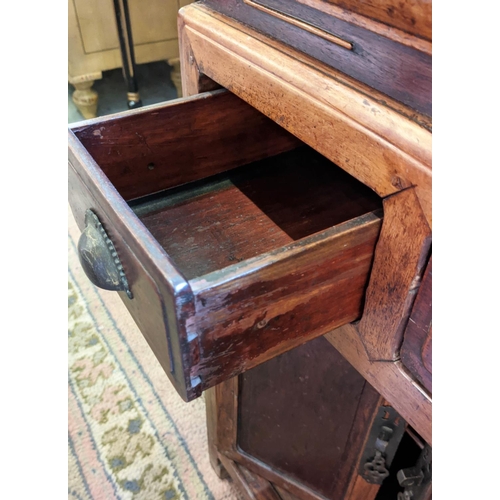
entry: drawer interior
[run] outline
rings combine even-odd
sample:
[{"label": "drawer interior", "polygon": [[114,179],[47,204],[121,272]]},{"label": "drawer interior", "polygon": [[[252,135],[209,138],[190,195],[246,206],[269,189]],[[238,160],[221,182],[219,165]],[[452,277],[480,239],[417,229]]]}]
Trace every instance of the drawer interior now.
[{"label": "drawer interior", "polygon": [[237,168],[224,173],[132,201],[129,205],[179,268],[187,279],[198,277],[297,241],[381,207],[380,199],[370,190],[307,146],[302,147]]},{"label": "drawer interior", "polygon": [[344,324],[360,318],[375,247],[382,222],[381,199],[368,188],[230,92],[221,90],[73,125],[69,140],[69,197],[78,226],[85,231],[87,210],[94,211],[115,248],[133,297],[120,292],[126,306],[181,396],[187,401],[199,396],[202,391]]}]

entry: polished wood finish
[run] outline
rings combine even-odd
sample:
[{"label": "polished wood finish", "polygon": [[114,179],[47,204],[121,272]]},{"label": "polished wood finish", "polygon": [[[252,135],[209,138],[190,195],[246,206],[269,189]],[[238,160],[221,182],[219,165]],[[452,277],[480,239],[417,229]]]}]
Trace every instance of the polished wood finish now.
[{"label": "polished wood finish", "polygon": [[214,400],[211,413],[207,413],[209,424],[216,423],[216,430],[212,441],[220,456],[225,456],[271,482],[282,498],[318,499],[347,498],[354,500],[373,500],[378,490],[378,485],[362,486],[363,479],[358,476],[359,461],[374,417],[379,406],[386,403],[343,357],[323,339],[319,338],[269,361],[237,378],[232,379],[211,389]]},{"label": "polished wood finish", "polygon": [[[217,8],[253,13],[242,21],[259,28],[260,32],[199,3],[182,9],[178,19],[184,93],[189,95],[223,86],[231,92],[215,91],[158,111],[158,118],[135,115],[93,123],[76,130],[92,156],[72,136],[74,157],[86,164],[71,173],[77,214],[92,204],[115,239],[142,304],[137,323],[160,332],[145,335],[181,394],[188,400],[205,391],[210,462],[221,477],[229,473],[246,499],[293,500],[374,500],[379,486],[367,483],[358,473],[371,426],[380,404],[392,405],[427,443],[432,444],[430,388],[420,370],[430,371],[430,270],[421,278],[429,256],[432,219],[431,197],[430,38],[429,4],[423,0],[398,5],[391,0],[353,2],[313,0],[207,0]],[[91,180],[100,164],[129,204],[125,204],[100,171],[97,187]],[[179,128],[189,140],[173,152],[167,150]],[[420,83],[413,88],[402,81],[412,73]],[[377,209],[380,201],[373,193],[383,198],[384,218]],[[213,110],[213,102],[224,103],[224,110]],[[317,152],[297,147],[299,140]],[[189,105],[189,117],[178,118]],[[395,72],[380,70],[400,64]],[[253,161],[260,163],[232,169]]]},{"label": "polished wood finish", "polygon": [[69,137],[69,157],[68,164],[69,198],[72,211],[79,228],[84,230],[84,217],[87,209],[92,209],[99,219],[116,249],[134,298],[130,300],[124,292],[118,292],[174,386],[184,396],[191,391],[192,383],[188,373],[184,373],[183,366],[190,358],[190,345],[185,334],[185,319],[192,308],[192,294],[186,281],[147,230],[140,222],[130,208],[74,134],[70,130]]},{"label": "polished wood finish", "polygon": [[414,188],[410,188],[383,200],[385,220],[376,249],[374,263],[368,288],[366,292],[365,305],[362,317],[357,328],[370,359],[383,361],[394,360],[398,358],[403,335],[429,252],[431,241],[431,232],[420,207]]},{"label": "polished wood finish", "polygon": [[[431,198],[431,133],[427,128],[381,102],[377,102],[365,93],[336,79],[334,73],[325,73],[312,66],[306,66],[292,53],[266,43],[244,26],[233,22],[202,5],[196,4],[181,8],[179,24],[184,33],[180,42],[189,41],[189,48],[187,52],[200,72],[236,94],[379,194],[386,197],[413,185],[426,219],[430,226],[432,221]],[[196,91],[199,74],[194,74],[191,81],[189,71],[183,74],[183,88],[185,92]],[[192,63],[180,60],[182,71]]]},{"label": "polished wood finish", "polygon": [[[180,11],[181,50],[186,57],[180,63],[186,68],[196,68],[195,72],[183,71],[183,91],[197,93],[206,76],[227,87],[329,158],[335,158],[338,165],[385,197],[413,186],[412,190],[418,202],[413,204],[415,219],[407,219],[416,232],[423,235],[422,246],[415,250],[421,256],[428,243],[428,231],[432,224],[431,195],[431,133],[427,125],[393,104],[384,103],[371,96],[367,98],[366,89],[316,64],[297,52],[291,52],[284,47],[200,5],[192,5]],[[326,336],[339,350],[397,409],[431,443],[431,400],[429,395],[393,355],[394,362],[372,362],[367,354],[356,326],[347,326]],[[405,271],[406,263],[397,259],[397,252],[394,258],[400,272],[417,278],[409,287],[410,305],[418,282],[415,265]],[[365,113],[364,99],[374,104],[372,113]],[[410,195],[406,193],[397,203],[407,200]],[[387,161],[397,151],[398,159]],[[398,204],[392,212],[397,220]],[[401,244],[407,247],[412,245],[411,240]],[[374,137],[378,137],[375,143],[369,143]],[[394,352],[395,341],[389,351]]]},{"label": "polished wood finish", "polygon": [[259,460],[274,470],[292,478],[328,498],[343,498],[358,460],[360,448],[363,444],[367,426],[370,422],[374,409],[380,405],[380,396],[348,362],[322,337],[273,359],[242,375],[239,382],[238,448],[246,454]]},{"label": "polished wood finish", "polygon": [[311,0],[316,4],[326,3],[338,6],[347,11],[359,14],[371,19],[377,20],[389,26],[396,27],[404,31],[420,37],[427,40],[432,40],[432,0],[413,0],[406,2],[394,0]]},{"label": "polished wood finish", "polygon": [[399,360],[395,361],[370,361],[355,324],[349,324],[336,329],[324,336],[359,372],[396,410],[422,437],[426,442],[432,445],[432,400],[431,396],[412,375]]},{"label": "polished wood finish", "polygon": [[404,336],[404,341],[401,350],[401,359],[403,363],[411,372],[424,386],[428,391],[432,391],[432,256],[427,266],[410,317]]},{"label": "polished wood finish", "polygon": [[374,247],[380,227],[380,219],[373,212],[272,252],[191,281],[192,289],[196,297],[196,315],[194,319],[200,332],[200,347],[203,357],[193,371],[209,386],[238,373],[326,332],[338,325],[352,321],[360,315],[363,296],[371,264]]},{"label": "polished wood finish", "polygon": [[[396,2],[392,0],[377,0],[377,5],[371,0],[360,2],[356,0],[294,0],[297,2],[314,8],[326,14],[349,22],[408,46],[430,55],[432,54],[432,38],[426,38],[431,29],[431,20],[427,16],[432,9],[430,0],[422,0],[418,3],[412,2]],[[405,13],[413,10],[415,17],[422,17],[422,27],[415,28],[416,23],[413,23],[411,13],[409,18],[410,22],[406,22],[403,28],[396,27],[396,22],[384,23],[385,14],[383,6],[385,2],[386,8],[397,3],[398,17],[405,17]],[[378,15],[372,16],[363,8],[363,4],[371,3],[376,9],[378,6]]]},{"label": "polished wood finish", "polygon": [[284,0],[204,0],[205,4],[217,11],[309,55],[405,104],[411,108],[428,115],[432,115],[432,56],[394,41],[365,28],[324,13],[310,6],[296,1]]},{"label": "polished wood finish", "polygon": [[[251,158],[270,156],[295,145],[298,141],[230,93],[217,92],[75,126],[70,135],[70,200],[77,222],[82,229],[85,210],[94,210],[117,249],[134,298],[123,299],[181,396],[188,400],[201,395],[201,391],[360,316],[364,293],[381,224],[380,201],[377,196],[316,152],[304,147],[214,178],[210,176]],[[136,198],[175,185],[181,186],[147,198]],[[130,206],[124,201],[134,199]]]},{"label": "polished wood finish", "polygon": [[[423,256],[427,252],[431,223],[431,122],[393,101],[300,53],[201,6],[195,5],[183,10],[179,18],[183,72],[184,92],[196,93],[210,85],[222,84],[330,159],[334,159],[344,169],[386,198],[384,203],[391,213],[384,221],[387,236],[391,234],[390,225],[398,220],[398,210],[407,215],[399,238],[405,241],[396,244],[396,238],[380,242],[393,248],[397,271],[403,276],[412,276],[406,295],[399,294],[405,305],[395,307],[394,311],[405,311],[393,325],[403,325],[420,279],[419,267],[398,258],[398,252],[411,246],[411,237],[419,235],[414,253]],[[401,339],[388,338],[392,361],[372,361],[368,355],[355,323],[334,330],[325,336],[366,380],[374,386],[420,434],[428,443],[432,443],[432,401],[430,395],[396,357]],[[235,399],[238,392],[237,380],[233,379],[213,389],[215,413],[207,414],[209,421],[216,415],[219,431],[213,441],[233,459],[272,481],[278,493],[292,489],[297,499],[316,498],[303,490],[303,485],[283,478],[275,483],[276,471],[261,462],[257,463],[234,448],[238,418]],[[370,29],[429,54],[432,45],[386,25],[379,24],[352,12],[324,2],[323,11],[334,10],[336,16]],[[378,488],[357,477],[351,481],[344,498],[364,500],[375,497]],[[373,268],[372,279],[387,273],[379,257],[379,265]],[[370,103],[371,113],[364,113],[366,103]],[[410,232],[404,232],[404,224],[409,224]],[[316,0],[300,0],[308,5]],[[398,159],[388,160],[396,152]]]},{"label": "polished wood finish", "polygon": [[233,94],[222,90],[202,95],[195,99],[180,99],[146,109],[141,109],[109,116],[74,125],[72,129],[75,135],[126,201],[220,173],[234,167],[271,156],[298,146],[300,142],[281,128]]}]

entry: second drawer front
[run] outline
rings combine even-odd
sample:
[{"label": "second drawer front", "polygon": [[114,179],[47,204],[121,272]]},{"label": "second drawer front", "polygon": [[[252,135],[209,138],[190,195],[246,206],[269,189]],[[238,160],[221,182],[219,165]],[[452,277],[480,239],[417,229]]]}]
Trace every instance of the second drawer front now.
[{"label": "second drawer front", "polygon": [[342,72],[427,116],[432,116],[432,59],[431,55],[389,39],[370,30],[324,13],[299,1],[279,0],[205,0],[205,3],[215,10],[241,22],[322,62]]}]

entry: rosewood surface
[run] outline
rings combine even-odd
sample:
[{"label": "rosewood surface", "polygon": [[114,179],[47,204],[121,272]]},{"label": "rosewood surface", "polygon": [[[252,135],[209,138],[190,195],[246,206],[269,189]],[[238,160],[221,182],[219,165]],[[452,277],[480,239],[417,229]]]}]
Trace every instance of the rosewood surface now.
[{"label": "rosewood surface", "polygon": [[423,214],[414,188],[410,188],[384,199],[385,220],[376,249],[373,268],[366,293],[365,304],[362,317],[357,328],[369,357],[372,360],[388,361],[398,359],[404,332],[425,266],[431,243],[431,231]]},{"label": "rosewood surface", "polygon": [[349,175],[334,166],[310,148],[303,147],[293,151],[269,158],[253,164],[163,193],[159,196],[136,200],[131,206],[140,219],[176,264],[186,278],[193,279],[278,248],[380,208],[382,202],[372,191],[352,180]]},{"label": "rosewood surface", "polygon": [[300,143],[297,139],[230,92],[221,90],[202,94],[194,98],[179,99],[151,107],[87,121],[73,126],[72,131],[124,199],[129,200],[197,180],[297,147]]},{"label": "rosewood surface", "polygon": [[209,427],[209,442],[214,456],[228,458],[270,482],[283,499],[319,500],[343,498],[350,500],[370,500],[375,498],[379,486],[367,483],[358,473],[361,459],[372,422],[379,408],[387,403],[324,338],[318,338],[246,372],[211,389],[208,394],[207,417]]},{"label": "rosewood surface", "polygon": [[239,398],[238,447],[248,455],[258,459],[273,469],[293,478],[328,498],[343,498],[354,470],[363,439],[373,411],[380,403],[378,394],[365,380],[325,339],[319,338],[265,363],[240,376]]},{"label": "rosewood surface", "polygon": [[[243,161],[246,154],[258,158],[289,149],[298,141],[257,112],[237,98],[219,91],[179,101],[78,126],[74,129],[85,145],[70,131],[70,201],[78,224],[84,229],[84,213],[89,208],[95,212],[115,246],[134,298],[123,300],[180,394],[188,400],[200,395],[203,390],[358,317],[381,223],[380,200],[376,195],[319,154],[305,147],[215,177],[209,176]],[[178,162],[162,144],[174,142],[174,138],[184,146],[177,146]],[[189,144],[198,146],[196,159],[182,157]],[[204,123],[204,134],[193,140],[197,123]],[[220,125],[219,104],[225,107],[226,125]],[[240,133],[245,137],[243,150],[235,147]],[[159,189],[175,184],[182,185],[155,195]],[[206,124],[210,116],[215,120],[212,130]],[[265,140],[259,141],[261,126],[266,132]],[[147,172],[159,171],[152,181]],[[125,141],[133,136],[140,136],[142,140]],[[151,197],[135,198],[145,192]],[[189,124],[174,128],[176,122]],[[130,208],[125,199],[134,199]],[[154,169],[146,167],[154,159]]]},{"label": "rosewood surface", "polygon": [[404,2],[397,0],[297,0],[301,3],[317,5],[320,9],[322,4],[328,4],[337,6],[346,11],[359,14],[365,17],[379,21],[389,26],[397,27],[402,30],[427,40],[432,40],[432,0],[415,0]]},{"label": "rosewood surface", "polygon": [[[285,43],[380,91],[414,109],[427,115],[432,115],[432,57],[428,54],[380,35],[368,29],[324,13],[310,6],[297,1],[281,0],[204,0],[204,3],[220,13],[237,20],[275,39]],[[304,29],[297,21],[314,29]],[[331,41],[332,36],[337,39],[337,43]]]},{"label": "rosewood surface", "polygon": [[205,75],[236,94],[383,197],[413,186],[429,226],[432,220],[431,199],[431,132],[419,121],[415,121],[405,113],[371,96],[351,82],[345,82],[334,70],[327,71],[301,59],[300,53],[280,44],[270,43],[256,32],[217,13],[203,5],[195,4],[181,9],[179,21],[183,57],[181,61],[182,70],[186,77],[183,86],[185,92],[197,92],[201,74]]},{"label": "rosewood surface", "polygon": [[377,391],[385,397],[402,417],[417,431],[428,444],[432,446],[432,397],[421,384],[405,367],[400,360],[379,362],[370,360],[364,347],[355,324],[348,324],[336,329],[324,336]]},{"label": "rosewood surface", "polygon": [[424,386],[427,390],[432,391],[432,256],[425,270],[423,279],[417,295],[404,336],[404,340],[401,350],[401,358],[403,363],[415,376]]}]

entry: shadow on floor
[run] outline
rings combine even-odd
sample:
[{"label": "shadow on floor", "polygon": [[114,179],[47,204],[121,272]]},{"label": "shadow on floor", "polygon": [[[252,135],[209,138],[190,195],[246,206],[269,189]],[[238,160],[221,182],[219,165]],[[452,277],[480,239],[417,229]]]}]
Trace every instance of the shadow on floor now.
[{"label": "shadow on floor", "polygon": [[[170,66],[163,61],[146,64],[137,65],[137,81],[141,98],[143,105],[149,105],[177,98],[177,93],[175,87],[170,78]],[[122,68],[103,72],[103,78],[94,82],[93,89],[97,91],[99,96],[97,115],[102,116],[127,110],[127,87],[122,72]],[[68,123],[78,122],[84,119],[72,101],[73,86],[68,83]]]}]

